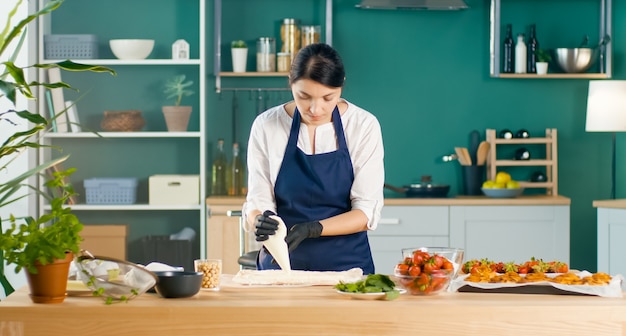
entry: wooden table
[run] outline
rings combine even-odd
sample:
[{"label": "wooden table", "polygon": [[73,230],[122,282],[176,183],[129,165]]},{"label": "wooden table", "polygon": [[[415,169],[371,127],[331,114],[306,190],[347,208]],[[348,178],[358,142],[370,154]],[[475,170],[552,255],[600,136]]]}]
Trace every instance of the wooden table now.
[{"label": "wooden table", "polygon": [[210,335],[408,335],[522,335],[626,335],[626,299],[605,298],[586,296],[501,294],[449,293],[426,297],[403,295],[395,301],[370,301],[354,300],[338,294],[329,286],[293,288],[224,288],[219,292],[203,291],[194,297],[185,299],[164,299],[154,294],[145,294],[127,303],[105,305],[99,297],[69,297],[61,304],[32,304],[28,296],[28,288],[22,288],[0,303],[0,336],[50,336],[63,335],[90,336],[94,335],[119,336],[164,335],[169,336]]}]

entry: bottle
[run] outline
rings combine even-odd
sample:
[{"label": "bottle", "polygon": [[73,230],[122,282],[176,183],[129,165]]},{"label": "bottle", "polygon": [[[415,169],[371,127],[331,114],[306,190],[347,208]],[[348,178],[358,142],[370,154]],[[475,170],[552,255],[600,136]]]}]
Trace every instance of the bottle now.
[{"label": "bottle", "polygon": [[505,38],[503,44],[503,73],[514,73],[514,41],[512,35],[512,25],[507,23],[506,28],[506,33]]},{"label": "bottle", "polygon": [[513,132],[508,129],[504,129],[499,132],[499,137],[503,139],[512,139],[513,137]]},{"label": "bottle", "polygon": [[517,42],[515,48],[515,73],[519,73],[519,74],[527,72],[527,48],[525,43],[524,38],[525,37],[523,33],[519,33],[517,37]]},{"label": "bottle", "polygon": [[515,155],[515,159],[518,160],[530,160],[531,156],[529,151],[525,148],[520,148],[516,150]]},{"label": "bottle", "polygon": [[257,72],[276,72],[276,60],[275,39],[270,37],[262,37],[257,40],[257,51],[256,55],[257,65]]},{"label": "bottle", "polygon": [[239,155],[239,147],[238,143],[233,143],[233,156],[232,161],[229,168],[229,176],[230,174],[229,183],[228,194],[231,196],[239,196],[244,195],[244,175],[245,171],[244,166]]},{"label": "bottle", "polygon": [[226,175],[227,169],[227,162],[226,155],[224,151],[224,139],[218,139],[217,148],[217,152],[214,160],[212,164],[212,182],[211,195],[227,195]]},{"label": "bottle", "polygon": [[537,58],[536,51],[538,50],[539,46],[538,42],[536,38],[536,27],[533,23],[530,27],[530,33],[527,48],[527,73],[536,73],[536,66]]}]

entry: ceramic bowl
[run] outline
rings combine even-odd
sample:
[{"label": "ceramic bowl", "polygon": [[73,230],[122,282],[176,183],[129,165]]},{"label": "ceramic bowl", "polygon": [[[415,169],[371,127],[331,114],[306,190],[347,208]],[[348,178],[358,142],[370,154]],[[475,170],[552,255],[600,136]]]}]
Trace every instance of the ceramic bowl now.
[{"label": "ceramic bowl", "polygon": [[114,39],[109,41],[110,48],[115,56],[119,59],[129,60],[134,59],[144,59],[148,57],[153,50],[155,41],[151,39]]},{"label": "ceramic bowl", "polygon": [[197,294],[200,290],[202,284],[203,272],[173,271],[160,271],[158,272],[154,272],[158,278],[158,281],[155,287],[158,294],[165,298],[181,298],[190,297]]},{"label": "ceramic bowl", "polygon": [[523,193],[524,189],[525,188],[481,188],[482,192],[488,197],[495,198],[513,198],[519,196]]}]

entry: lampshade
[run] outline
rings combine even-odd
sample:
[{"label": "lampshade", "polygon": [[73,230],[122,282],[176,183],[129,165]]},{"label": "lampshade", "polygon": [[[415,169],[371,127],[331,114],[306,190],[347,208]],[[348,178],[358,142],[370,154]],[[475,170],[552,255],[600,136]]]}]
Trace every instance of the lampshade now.
[{"label": "lampshade", "polygon": [[586,131],[591,132],[619,132],[626,131],[626,80],[591,80],[589,84],[587,107],[586,126]]}]

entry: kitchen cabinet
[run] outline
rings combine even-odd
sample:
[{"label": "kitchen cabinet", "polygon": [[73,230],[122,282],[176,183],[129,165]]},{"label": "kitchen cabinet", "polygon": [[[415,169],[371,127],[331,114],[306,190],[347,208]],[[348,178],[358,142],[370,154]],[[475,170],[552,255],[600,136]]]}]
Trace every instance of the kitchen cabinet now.
[{"label": "kitchen cabinet", "polygon": [[[39,160],[43,160],[69,153],[71,157],[63,164],[67,168],[76,166],[77,170],[70,179],[79,194],[79,202],[71,207],[84,224],[128,224],[129,235],[128,241],[138,244],[139,238],[146,235],[168,235],[178,232],[185,227],[190,227],[197,232],[193,250],[198,258],[205,255],[206,222],[204,201],[189,205],[165,204],[152,206],[148,201],[148,177],[157,174],[199,175],[199,200],[206,199],[206,163],[205,100],[206,82],[205,33],[205,0],[160,0],[158,9],[154,9],[154,2],[147,0],[126,1],[122,0],[107,1],[105,7],[99,0],[80,1],[66,1],[59,9],[41,18],[38,28],[38,63],[48,63],[61,61],[45,58],[44,37],[49,34],[91,34],[98,37],[99,59],[77,59],[76,62],[107,66],[115,70],[117,75],[62,72],[62,80],[81,91],[64,90],[65,100],[75,100],[83,131],[73,133],[49,132],[41,140],[43,144],[63,148],[63,154],[51,147],[40,150]],[[136,204],[114,205],[100,205],[86,204],[82,186],[85,179],[94,177],[130,177],[139,179]],[[170,105],[163,91],[165,81],[179,74],[184,74],[195,83],[191,88],[196,94],[183,99],[194,108],[187,132],[167,132],[161,105]],[[129,132],[101,132],[100,124],[104,110],[131,110],[141,110],[146,123],[143,131]],[[155,40],[155,46],[148,59],[134,60],[121,60],[114,57],[107,42],[115,38],[146,38]],[[189,59],[171,59],[172,44],[179,39],[183,39],[190,44]],[[141,245],[133,245],[129,249],[129,261],[139,259]],[[42,115],[46,110],[46,99],[38,99],[38,108]],[[38,77],[46,79],[46,73],[39,69]],[[40,209],[46,210],[45,200],[41,198]],[[42,87],[38,93],[39,97],[45,97]],[[112,18],[121,24],[111,25]],[[39,8],[43,6],[45,0],[39,0]]]},{"label": "kitchen cabinet", "polygon": [[[230,59],[226,60],[222,60],[222,52],[223,46],[222,35],[222,0],[214,0],[214,71],[216,92],[223,90],[253,90],[261,88],[226,88],[222,87],[222,77],[242,77],[246,78],[255,77],[288,77],[288,72],[258,72],[254,71],[240,72],[225,71],[222,69],[229,68],[223,66],[223,62],[230,62]],[[332,8],[333,0],[319,0],[325,2],[325,21],[324,25],[325,29],[325,38],[324,42],[332,45]],[[248,43],[248,56],[256,54],[255,50],[256,46]],[[276,44],[277,50],[280,50],[281,43],[280,36],[276,36]],[[230,41],[226,41],[226,45],[230,46]],[[281,19],[279,16],[276,20]],[[267,88],[262,89],[267,90]]]},{"label": "kitchen cabinet", "polygon": [[[604,201],[594,201],[593,206],[597,208],[597,271],[612,274],[619,274],[626,275],[626,245],[622,242],[626,236],[626,200],[608,200]],[[626,284],[622,283],[622,287],[626,289]]]},{"label": "kitchen cabinet", "polygon": [[448,215],[449,207],[445,206],[385,206],[382,211],[380,220],[376,230],[367,232],[376,272],[386,274],[393,274],[395,265],[402,260],[401,248],[406,248],[426,246],[436,246],[447,247],[449,243],[449,220]]},{"label": "kitchen cabinet", "polygon": [[544,260],[557,260],[569,263],[570,239],[570,217],[569,205],[534,205],[530,206],[450,206],[450,246],[465,249],[465,260],[488,258],[488,259],[507,262],[511,261],[522,262],[533,257],[540,258]]},{"label": "kitchen cabinet", "polygon": [[[549,73],[544,75],[540,75],[528,73],[526,74],[504,73],[501,72],[503,34],[501,34],[501,28],[503,24],[501,21],[501,15],[502,5],[509,0],[491,0],[490,5],[490,73],[491,77],[501,78],[550,79],[573,79],[577,78],[590,79],[607,79],[612,77],[612,41],[606,45],[603,66],[605,71],[597,73]],[[606,35],[612,36],[612,0],[598,0],[599,14],[599,40]],[[535,6],[544,2],[527,1],[528,6]],[[570,6],[571,2],[563,2],[562,6]],[[549,66],[558,66],[552,61]],[[555,22],[551,22],[551,28]],[[576,25],[573,21],[571,24]]]},{"label": "kitchen cabinet", "polygon": [[[494,180],[500,167],[543,167],[545,170],[546,181],[536,182],[519,181],[521,188],[545,188],[548,195],[558,195],[558,176],[557,129],[546,129],[544,137],[517,138],[507,139],[498,138],[494,129],[486,129],[486,140],[490,145],[490,149],[487,160],[487,179]],[[545,156],[541,158],[536,158],[533,154],[529,160],[515,160],[498,155],[498,149],[506,145],[510,147],[517,146],[519,150],[522,146],[545,145]],[[531,153],[535,152],[530,149]]]}]

